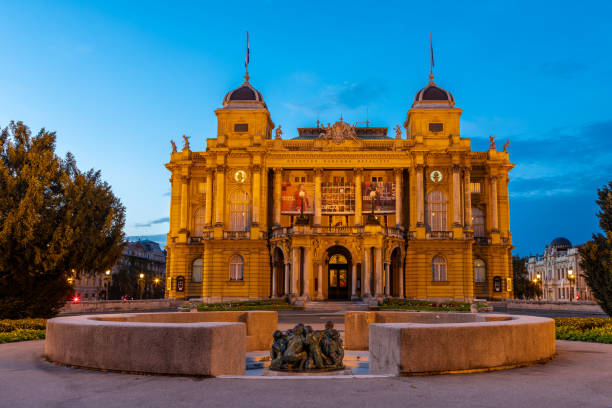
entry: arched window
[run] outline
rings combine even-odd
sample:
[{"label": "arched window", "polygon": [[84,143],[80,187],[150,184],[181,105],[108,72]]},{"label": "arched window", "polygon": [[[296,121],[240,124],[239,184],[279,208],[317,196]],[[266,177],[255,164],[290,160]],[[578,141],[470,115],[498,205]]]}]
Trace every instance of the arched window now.
[{"label": "arched window", "polygon": [[474,237],[486,237],[485,230],[485,220],[484,215],[482,210],[474,207],[472,210],[472,225],[474,232]]},{"label": "arched window", "polygon": [[426,200],[427,202],[427,225],[430,231],[447,231],[447,220],[446,197],[444,193],[440,191],[431,191],[427,196]]},{"label": "arched window", "polygon": [[238,255],[234,255],[230,260],[229,268],[230,270],[230,280],[235,281],[243,281],[244,262],[242,257]]},{"label": "arched window", "polygon": [[485,282],[486,282],[486,267],[484,261],[481,259],[476,259],[474,262],[474,282],[480,283]]},{"label": "arched window", "polygon": [[447,281],[446,264],[446,260],[441,256],[435,256],[432,261],[432,277],[433,281]]},{"label": "arched window", "polygon": [[193,236],[196,237],[202,237],[205,223],[205,208],[201,207],[195,211],[194,216],[194,227]]},{"label": "arched window", "polygon": [[230,231],[248,231],[249,223],[249,195],[243,191],[237,190],[232,193],[230,197],[229,210],[230,208]]},{"label": "arched window", "polygon": [[201,283],[202,281],[202,274],[203,260],[200,258],[197,259],[192,262],[192,272],[191,281],[195,283]]}]

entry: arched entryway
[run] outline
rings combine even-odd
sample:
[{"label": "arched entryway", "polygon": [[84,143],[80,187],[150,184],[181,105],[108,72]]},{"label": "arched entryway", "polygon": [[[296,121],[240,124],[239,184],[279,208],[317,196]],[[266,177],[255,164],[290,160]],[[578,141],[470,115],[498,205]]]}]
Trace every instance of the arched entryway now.
[{"label": "arched entryway", "polygon": [[351,271],[352,261],[350,252],[344,247],[337,245],[327,249],[327,298],[331,300],[346,300],[351,298]]},{"label": "arched entryway", "polygon": [[280,248],[276,247],[274,251],[273,264],[274,271],[273,282],[274,291],[273,296],[280,297],[286,295],[285,290],[285,267],[284,254]]},{"label": "arched entryway", "polygon": [[397,247],[391,252],[390,265],[390,274],[389,272],[390,280],[390,290],[389,292],[392,297],[398,297],[402,295],[401,292],[404,286],[400,284],[403,275],[403,271],[401,259],[401,251],[399,247]]}]

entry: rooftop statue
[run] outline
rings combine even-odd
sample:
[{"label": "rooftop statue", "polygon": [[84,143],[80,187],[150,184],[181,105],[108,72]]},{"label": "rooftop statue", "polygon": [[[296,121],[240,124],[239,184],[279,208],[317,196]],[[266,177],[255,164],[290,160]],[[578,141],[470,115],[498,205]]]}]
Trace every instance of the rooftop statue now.
[{"label": "rooftop statue", "polygon": [[397,124],[395,128],[396,134],[396,139],[401,139],[402,134],[401,127],[398,125]]},{"label": "rooftop statue", "polygon": [[183,150],[189,150],[190,147],[189,140],[190,137],[185,135],[183,135],[184,143]]},{"label": "rooftop statue", "polygon": [[280,140],[283,133],[282,131],[282,127],[283,126],[279,125],[276,130],[275,133],[275,138],[276,140]]},{"label": "rooftop statue", "polygon": [[489,136],[490,142],[489,149],[496,149],[495,142],[495,137],[493,136]]},{"label": "rooftop statue", "polygon": [[345,139],[350,139],[357,140],[356,125],[351,125],[346,122],[345,123],[341,117],[340,120],[331,125],[328,123],[327,127],[321,126],[320,138],[330,140],[337,144],[341,144]]},{"label": "rooftop statue", "polygon": [[172,140],[170,141],[172,148],[172,153],[176,153],[177,152],[177,148],[176,143]]},{"label": "rooftop statue", "polygon": [[270,369],[278,371],[313,371],[338,370],[344,368],[343,363],[344,351],[339,332],[333,328],[333,323],[328,320],[324,330],[314,331],[311,326],[305,326],[300,323],[291,330],[284,332],[278,330],[273,333],[274,341],[270,353],[272,359]]},{"label": "rooftop statue", "polygon": [[510,142],[510,140],[506,140],[508,141],[504,144],[503,148],[503,152],[508,153],[507,149],[508,149]]}]

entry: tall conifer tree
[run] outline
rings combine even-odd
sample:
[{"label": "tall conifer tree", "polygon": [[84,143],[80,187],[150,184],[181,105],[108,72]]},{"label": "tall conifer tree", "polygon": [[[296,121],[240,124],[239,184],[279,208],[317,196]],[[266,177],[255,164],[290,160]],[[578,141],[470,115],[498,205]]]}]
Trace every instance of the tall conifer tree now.
[{"label": "tall conifer tree", "polygon": [[72,271],[101,272],[111,267],[121,254],[124,236],[125,210],[118,198],[114,196],[109,185],[101,180],[100,172],[92,170],[80,172],[73,157],[69,152],[64,160],[55,155],[56,134],[42,129],[34,138],[28,127],[21,122],[13,122],[0,133],[0,318],[47,317],[54,315],[63,304],[70,290],[68,279]]},{"label": "tall conifer tree", "polygon": [[597,215],[599,219],[599,223],[603,233],[593,234],[592,241],[588,241],[580,250],[581,260],[581,266],[584,272],[586,282],[592,291],[597,301],[604,311],[610,316],[612,316],[612,181],[610,181],[607,186],[604,185],[602,189],[598,189],[598,200],[595,201],[600,206],[600,211]]}]

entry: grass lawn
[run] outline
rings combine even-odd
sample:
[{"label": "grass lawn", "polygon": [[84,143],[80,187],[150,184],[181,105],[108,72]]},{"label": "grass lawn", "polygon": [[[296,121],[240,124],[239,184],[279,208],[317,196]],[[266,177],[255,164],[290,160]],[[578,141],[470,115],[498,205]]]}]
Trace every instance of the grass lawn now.
[{"label": "grass lawn", "polygon": [[259,310],[276,310],[295,309],[292,305],[283,300],[255,300],[251,301],[241,301],[217,303],[202,303],[197,306],[197,310],[201,312],[206,311],[226,311]]},{"label": "grass lawn", "polygon": [[568,340],[594,342],[612,344],[612,318],[555,318],[556,339]]},{"label": "grass lawn", "polygon": [[436,302],[416,300],[389,300],[389,301],[379,306],[379,309],[404,310],[438,311],[470,311],[470,303],[464,302]]},{"label": "grass lawn", "polygon": [[38,318],[34,319],[0,320],[0,343],[6,343],[20,341],[45,339],[46,319]]}]

